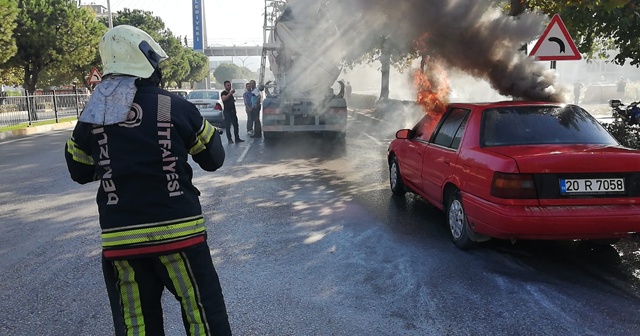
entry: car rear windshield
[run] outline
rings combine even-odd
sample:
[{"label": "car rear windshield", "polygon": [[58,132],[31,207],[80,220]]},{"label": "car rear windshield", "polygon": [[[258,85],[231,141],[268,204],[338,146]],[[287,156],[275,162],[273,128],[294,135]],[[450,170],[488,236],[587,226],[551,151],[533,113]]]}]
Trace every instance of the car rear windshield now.
[{"label": "car rear windshield", "polygon": [[618,143],[603,127],[599,122],[586,111],[578,106],[570,105],[566,106],[525,106],[492,108],[484,111],[483,116],[481,138],[481,146],[531,145],[536,144],[594,144],[617,145]]},{"label": "car rear windshield", "polygon": [[219,99],[219,92],[217,91],[193,91],[188,94],[187,99]]}]

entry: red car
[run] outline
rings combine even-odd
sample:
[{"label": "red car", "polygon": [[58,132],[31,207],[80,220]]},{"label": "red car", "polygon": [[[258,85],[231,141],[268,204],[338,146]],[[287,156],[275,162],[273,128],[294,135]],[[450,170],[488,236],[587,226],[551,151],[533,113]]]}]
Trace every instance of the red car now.
[{"label": "red car", "polygon": [[507,101],[494,103],[454,103],[448,105],[445,112],[437,117],[427,114],[411,129],[400,129],[388,148],[388,158],[391,188],[394,194],[403,195],[408,191],[414,192],[445,212],[454,243],[463,250],[489,238],[510,239],[569,240],[596,240],[600,242],[611,242],[640,231],[640,151],[623,147],[586,111],[579,106],[542,102]]}]

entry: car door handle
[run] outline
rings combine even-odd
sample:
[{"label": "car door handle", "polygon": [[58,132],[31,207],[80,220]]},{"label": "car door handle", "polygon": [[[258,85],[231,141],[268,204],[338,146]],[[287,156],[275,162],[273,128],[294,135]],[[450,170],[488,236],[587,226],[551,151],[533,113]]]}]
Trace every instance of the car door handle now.
[{"label": "car door handle", "polygon": [[450,164],[450,160],[448,159],[444,159],[443,162],[445,165],[449,166]]}]

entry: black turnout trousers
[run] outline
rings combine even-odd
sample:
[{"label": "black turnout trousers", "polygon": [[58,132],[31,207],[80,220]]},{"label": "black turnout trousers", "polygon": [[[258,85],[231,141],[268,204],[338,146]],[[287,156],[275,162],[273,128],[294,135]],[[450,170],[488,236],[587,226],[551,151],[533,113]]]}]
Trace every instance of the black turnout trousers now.
[{"label": "black turnout trousers", "polygon": [[165,335],[164,331],[161,298],[164,288],[168,289],[180,303],[183,322],[187,335],[231,335],[229,322],[218,276],[213,265],[207,243],[202,243],[179,252],[165,255],[122,260],[110,260],[102,257],[103,271],[112,311],[116,335]]}]

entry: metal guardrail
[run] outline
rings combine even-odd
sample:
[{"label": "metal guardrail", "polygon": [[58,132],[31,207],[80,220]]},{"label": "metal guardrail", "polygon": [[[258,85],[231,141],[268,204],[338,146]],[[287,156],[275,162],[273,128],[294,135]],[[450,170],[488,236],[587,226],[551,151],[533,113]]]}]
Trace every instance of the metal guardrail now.
[{"label": "metal guardrail", "polygon": [[58,123],[60,118],[79,116],[89,98],[90,94],[81,93],[77,92],[73,93],[57,94],[54,90],[49,94],[43,94],[23,96],[12,96],[0,97],[0,127],[22,124],[26,124],[30,125],[35,122],[39,121],[54,120]]}]

